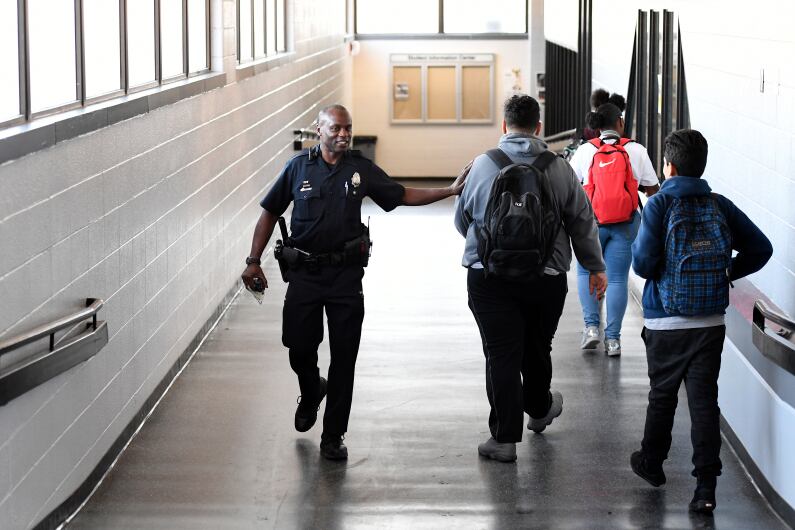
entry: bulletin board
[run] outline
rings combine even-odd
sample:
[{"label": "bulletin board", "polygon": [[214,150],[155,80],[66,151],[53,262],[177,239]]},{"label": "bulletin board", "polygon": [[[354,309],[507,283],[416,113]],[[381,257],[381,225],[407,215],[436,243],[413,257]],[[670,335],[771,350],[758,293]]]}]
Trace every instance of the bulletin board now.
[{"label": "bulletin board", "polygon": [[442,124],[447,123],[476,124],[494,123],[494,54],[393,54],[390,58],[390,121],[395,124],[408,123]]}]

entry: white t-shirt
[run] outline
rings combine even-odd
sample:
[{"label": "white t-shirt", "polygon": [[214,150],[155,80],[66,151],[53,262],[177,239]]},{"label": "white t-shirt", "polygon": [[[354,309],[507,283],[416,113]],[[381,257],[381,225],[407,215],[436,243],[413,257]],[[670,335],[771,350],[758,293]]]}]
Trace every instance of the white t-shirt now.
[{"label": "white t-shirt", "polygon": [[[636,142],[630,142],[625,146],[632,168],[634,176],[641,186],[651,186],[658,185],[659,181],[645,147]],[[593,145],[589,143],[581,144],[569,162],[581,183],[586,184],[588,181],[588,176],[593,157],[596,153],[598,149]],[[606,138],[604,142],[612,144],[617,141],[613,138]],[[606,131],[602,136],[603,139],[612,131]]]}]

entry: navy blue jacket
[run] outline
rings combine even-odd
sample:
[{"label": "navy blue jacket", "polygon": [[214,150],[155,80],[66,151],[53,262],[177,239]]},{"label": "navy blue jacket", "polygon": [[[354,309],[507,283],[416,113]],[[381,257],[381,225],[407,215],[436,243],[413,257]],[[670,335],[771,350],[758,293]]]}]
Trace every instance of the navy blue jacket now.
[{"label": "navy blue jacket", "polygon": [[[662,306],[657,281],[661,274],[665,261],[665,215],[674,197],[698,196],[709,195],[712,191],[705,179],[682,176],[668,178],[663,184],[659,192],[650,198],[642,212],[642,223],[637,237],[632,246],[633,269],[639,276],[646,279],[642,300],[643,311],[646,318],[662,318],[676,315],[665,312]],[[725,216],[731,232],[732,249],[738,252],[732,259],[730,274],[730,279],[734,280],[751,274],[762,268],[772,255],[773,250],[770,241],[748,217],[727,198],[717,194],[718,205]]]}]

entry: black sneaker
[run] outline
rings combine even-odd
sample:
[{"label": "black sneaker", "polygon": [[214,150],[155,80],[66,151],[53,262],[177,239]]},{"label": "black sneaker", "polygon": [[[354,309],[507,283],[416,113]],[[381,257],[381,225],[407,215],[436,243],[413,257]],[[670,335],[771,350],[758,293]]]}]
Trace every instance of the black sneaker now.
[{"label": "black sneaker", "polygon": [[294,424],[297,431],[302,432],[306,432],[315,424],[319,407],[327,392],[327,380],[320,376],[319,381],[318,401],[314,403],[305,403],[299,395],[298,402],[298,406],[296,410]]},{"label": "black sneaker", "polygon": [[343,442],[344,437],[340,435],[321,435],[320,452],[323,457],[330,460],[346,460],[348,457],[348,452],[346,447]]},{"label": "black sneaker", "polygon": [[631,467],[634,473],[645,480],[651,485],[655,487],[658,487],[666,483],[666,478],[661,464],[654,465],[649,463],[640,450],[632,453],[630,460]]},{"label": "black sneaker", "polygon": [[716,477],[713,476],[709,477],[699,477],[693,499],[689,505],[689,510],[692,512],[709,515],[715,510],[716,504],[715,497],[716,481]]}]

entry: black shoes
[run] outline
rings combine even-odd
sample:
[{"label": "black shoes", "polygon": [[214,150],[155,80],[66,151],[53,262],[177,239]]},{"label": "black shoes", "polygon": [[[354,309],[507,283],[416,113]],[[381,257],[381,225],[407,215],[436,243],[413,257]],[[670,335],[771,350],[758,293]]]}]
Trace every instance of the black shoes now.
[{"label": "black shoes", "polygon": [[317,414],[320,404],[325,397],[327,390],[327,380],[320,376],[319,383],[318,398],[316,402],[306,402],[299,397],[298,406],[295,413],[295,418],[294,422],[296,430],[300,432],[307,432],[315,423],[317,418]]},{"label": "black shoes", "polygon": [[631,467],[634,473],[645,480],[651,485],[655,487],[658,487],[666,483],[666,478],[661,464],[650,464],[641,451],[637,451],[632,453],[630,460]]},{"label": "black shoes", "polygon": [[689,510],[692,512],[709,515],[715,510],[716,504],[715,497],[716,481],[716,477],[712,476],[708,477],[699,477],[693,499],[689,505]]},{"label": "black shoes", "polygon": [[347,447],[343,444],[343,436],[339,435],[327,435],[323,434],[321,438],[320,448],[320,452],[323,457],[330,460],[346,460],[348,457]]}]

